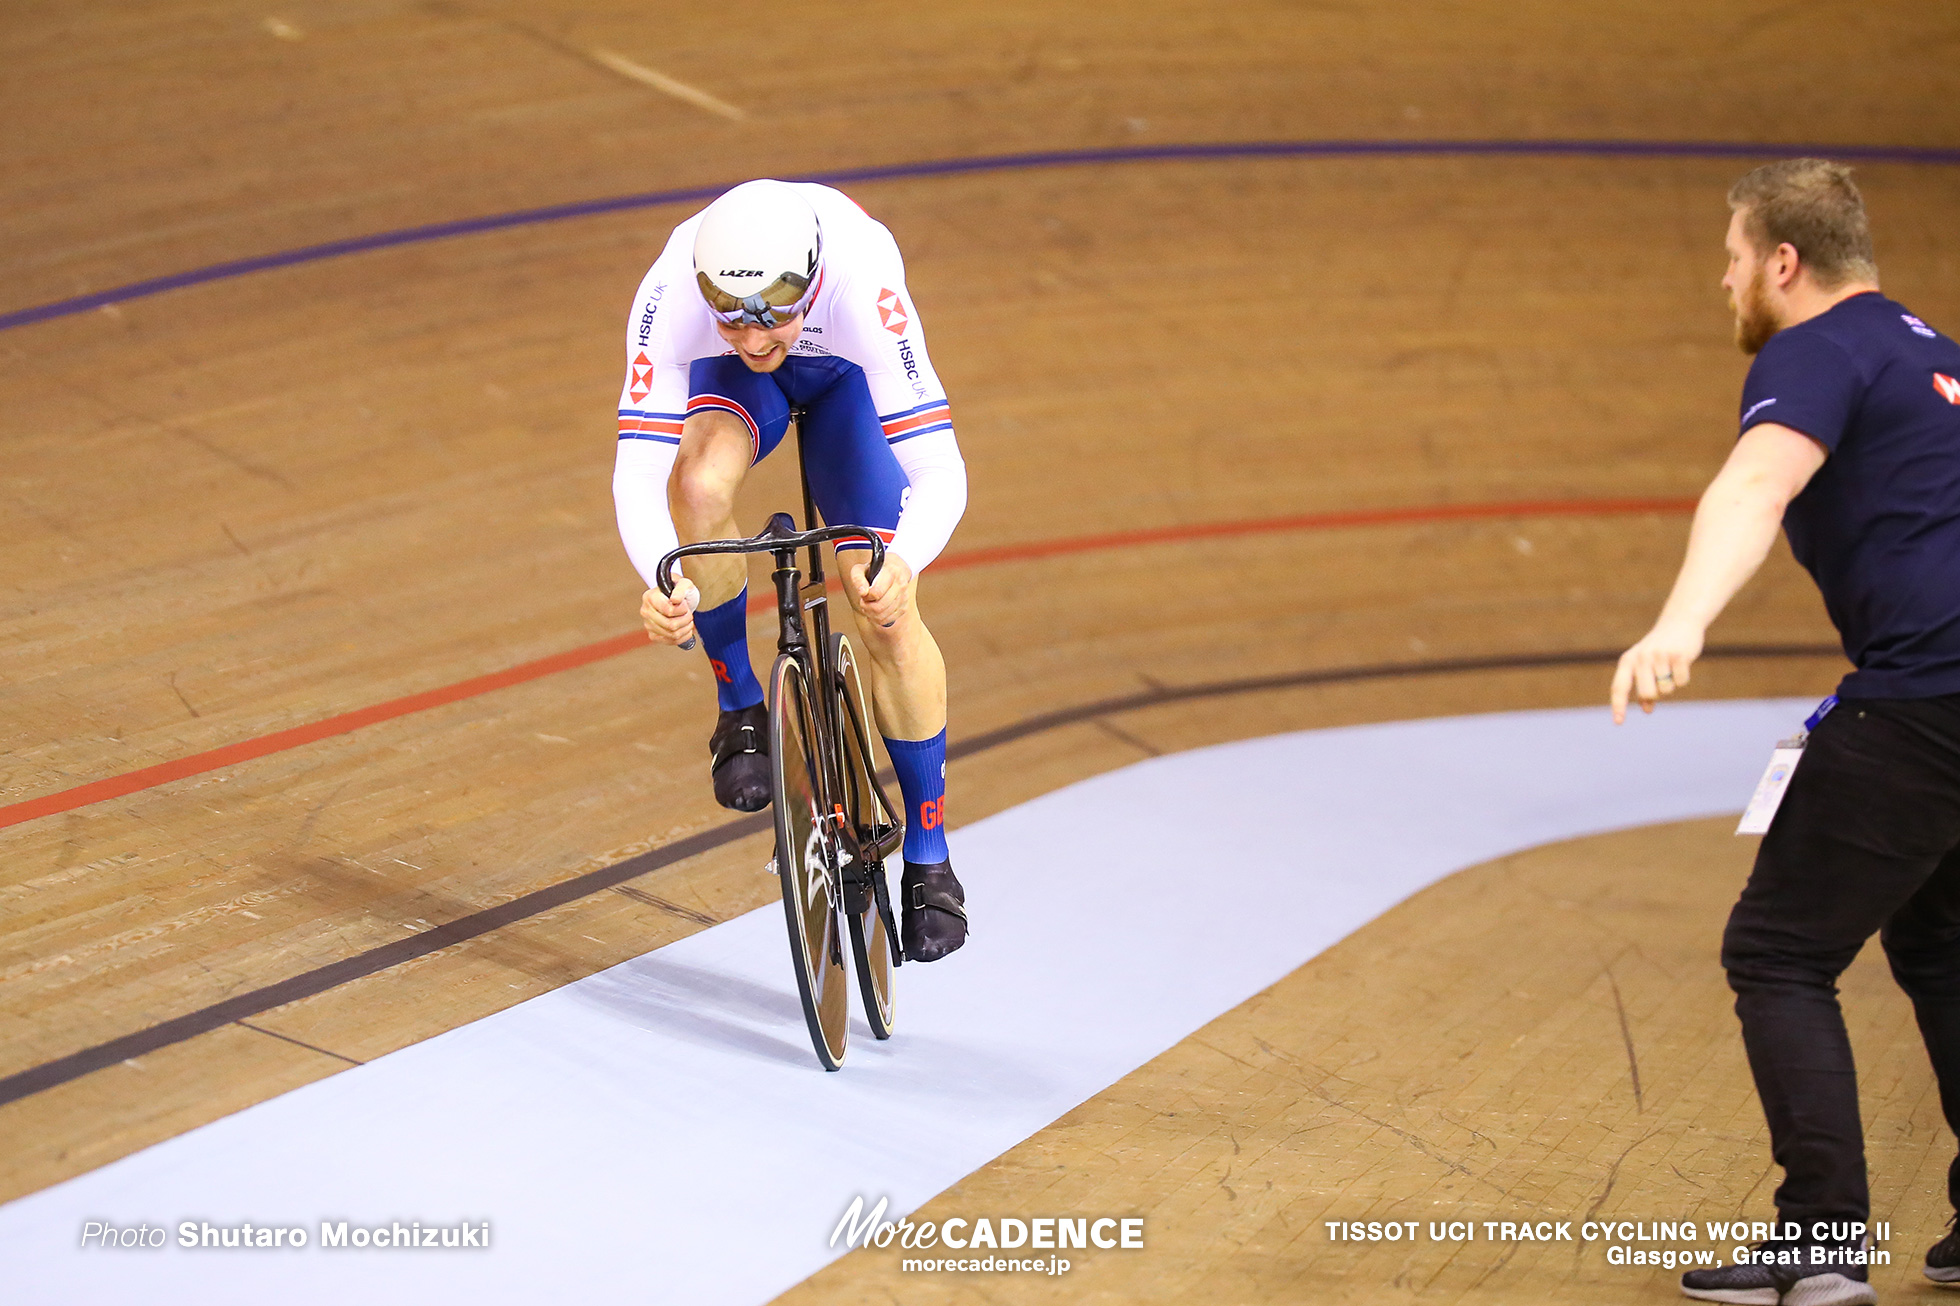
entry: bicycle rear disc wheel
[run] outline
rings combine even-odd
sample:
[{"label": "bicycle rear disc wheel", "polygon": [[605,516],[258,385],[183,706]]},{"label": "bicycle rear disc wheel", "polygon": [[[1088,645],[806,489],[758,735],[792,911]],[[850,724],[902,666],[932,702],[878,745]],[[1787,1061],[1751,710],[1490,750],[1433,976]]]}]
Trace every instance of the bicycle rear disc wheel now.
[{"label": "bicycle rear disc wheel", "polygon": [[826,1070],[837,1070],[844,1061],[848,1038],[848,983],[842,934],[842,906],[831,862],[835,854],[822,815],[822,771],[806,674],[801,662],[782,654],[771,671],[769,722],[777,867],[786,914],[793,968],[808,1029],[816,1055]]},{"label": "bicycle rear disc wheel", "polygon": [[[865,874],[882,882],[886,877],[882,848],[893,846],[901,828],[878,783],[869,730],[870,714],[851,644],[840,631],[832,634],[830,667],[836,693],[844,808],[853,831]],[[870,894],[862,912],[845,910],[867,1024],[878,1039],[890,1038],[893,1030],[894,1002],[892,932],[879,912],[881,900],[889,912],[892,900],[888,890],[883,894]]]}]

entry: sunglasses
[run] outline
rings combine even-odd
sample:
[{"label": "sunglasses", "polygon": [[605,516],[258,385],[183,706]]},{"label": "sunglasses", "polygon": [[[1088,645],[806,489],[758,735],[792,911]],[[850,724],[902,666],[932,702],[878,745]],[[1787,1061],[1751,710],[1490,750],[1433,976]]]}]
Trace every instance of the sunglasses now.
[{"label": "sunglasses", "polygon": [[772,328],[785,324],[806,312],[815,298],[822,281],[822,272],[820,268],[815,280],[786,272],[757,294],[738,298],[715,286],[705,272],[696,271],[698,284],[712,314],[723,324],[734,326],[745,325]]}]

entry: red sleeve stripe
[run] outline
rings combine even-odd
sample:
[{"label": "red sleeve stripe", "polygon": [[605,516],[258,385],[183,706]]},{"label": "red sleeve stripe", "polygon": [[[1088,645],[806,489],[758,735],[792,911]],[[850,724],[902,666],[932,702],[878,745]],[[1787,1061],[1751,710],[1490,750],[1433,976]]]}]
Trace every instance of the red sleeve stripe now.
[{"label": "red sleeve stripe", "polygon": [[[870,546],[861,540],[851,539],[836,541],[834,547],[835,551],[840,552],[852,550],[868,550]],[[895,530],[875,527],[868,527],[870,531],[878,536],[889,547],[895,536]]]},{"label": "red sleeve stripe", "polygon": [[948,404],[942,403],[926,410],[882,423],[884,433],[888,439],[933,424],[950,421],[950,409]]},{"label": "red sleeve stripe", "polygon": [[682,425],[681,421],[646,418],[623,418],[619,420],[618,431],[621,437],[645,434],[679,436],[682,432]]}]

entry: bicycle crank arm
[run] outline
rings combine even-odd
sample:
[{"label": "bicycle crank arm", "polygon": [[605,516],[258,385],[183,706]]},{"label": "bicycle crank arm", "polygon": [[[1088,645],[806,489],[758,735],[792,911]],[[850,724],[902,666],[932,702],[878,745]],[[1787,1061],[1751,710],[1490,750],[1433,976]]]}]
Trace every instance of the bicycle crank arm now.
[{"label": "bicycle crank arm", "polygon": [[879,917],[888,939],[889,947],[894,966],[902,966],[906,960],[888,891],[887,879],[882,861],[867,864]]}]

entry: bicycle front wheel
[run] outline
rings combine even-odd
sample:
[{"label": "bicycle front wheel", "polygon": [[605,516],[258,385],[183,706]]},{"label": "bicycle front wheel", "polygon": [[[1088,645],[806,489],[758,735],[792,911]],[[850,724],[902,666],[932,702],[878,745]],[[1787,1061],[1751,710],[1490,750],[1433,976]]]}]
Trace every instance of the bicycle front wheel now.
[{"label": "bicycle front wheel", "polygon": [[817,1057],[826,1070],[837,1070],[844,1061],[848,1036],[848,986],[835,849],[824,814],[822,771],[806,670],[796,658],[781,654],[774,664],[769,689],[769,722],[777,867],[786,914],[792,962],[807,1026]]}]

